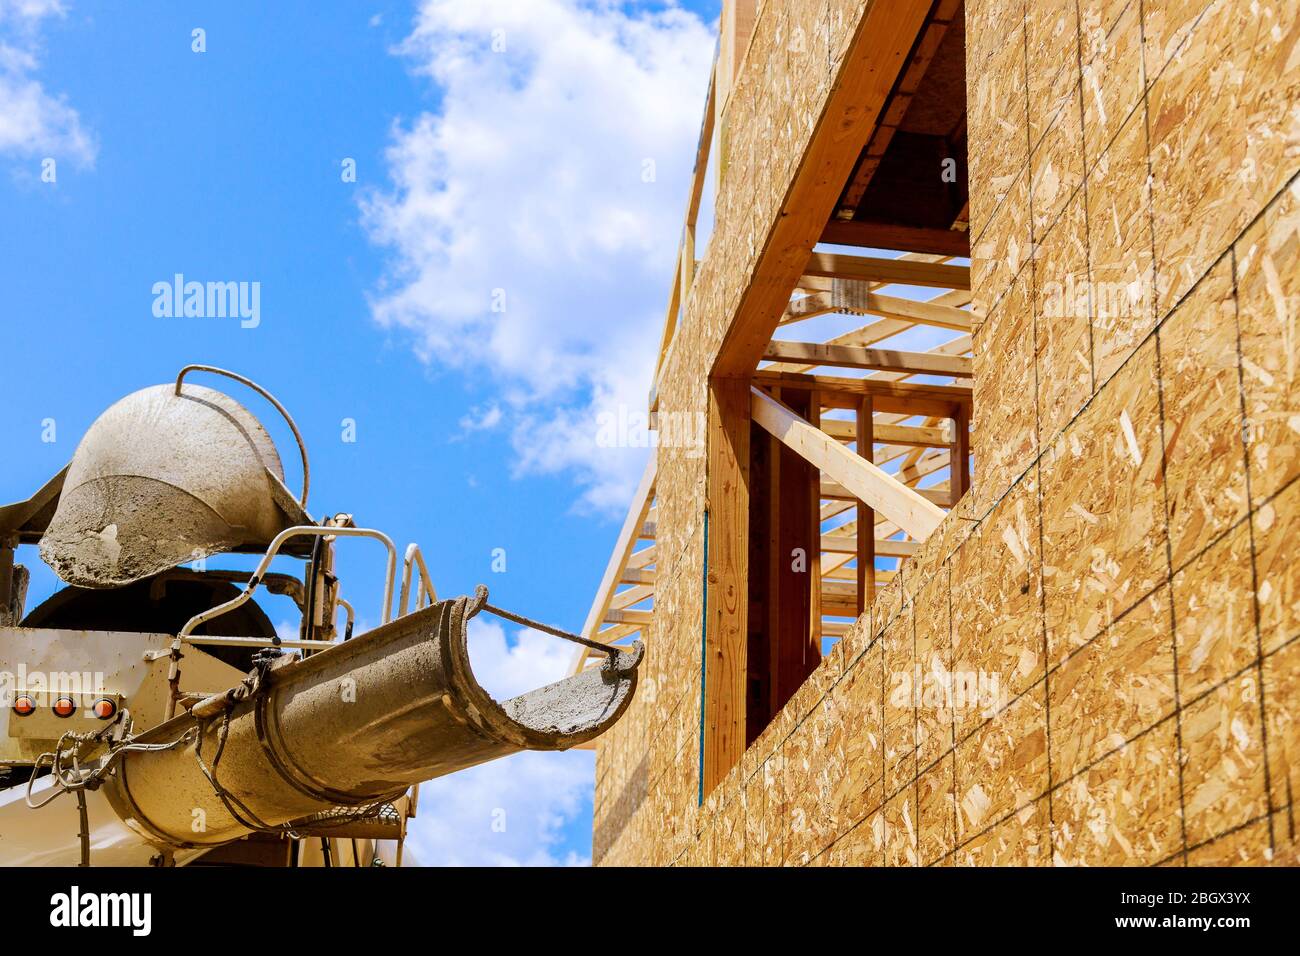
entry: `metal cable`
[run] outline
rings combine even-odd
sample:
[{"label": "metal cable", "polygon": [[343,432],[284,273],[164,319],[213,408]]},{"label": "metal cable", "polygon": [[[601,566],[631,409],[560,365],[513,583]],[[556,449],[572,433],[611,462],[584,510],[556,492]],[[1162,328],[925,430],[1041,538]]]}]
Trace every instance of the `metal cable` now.
[{"label": "metal cable", "polygon": [[476,587],[475,601],[467,616],[472,617],[479,609],[517,624],[534,629],[547,634],[600,651],[612,657],[622,649],[574,634],[494,606],[486,602],[487,590],[483,584]]}]

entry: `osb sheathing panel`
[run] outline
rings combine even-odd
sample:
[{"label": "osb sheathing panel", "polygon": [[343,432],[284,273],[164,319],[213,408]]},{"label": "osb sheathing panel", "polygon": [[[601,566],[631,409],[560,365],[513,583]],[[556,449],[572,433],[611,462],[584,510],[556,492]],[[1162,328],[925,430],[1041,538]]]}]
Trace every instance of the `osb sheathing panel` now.
[{"label": "osb sheathing panel", "polygon": [[1251,553],[1249,528],[1243,523],[1201,554],[1173,578],[1175,633],[1180,697],[1191,700],[1246,668],[1259,655],[1251,578]]},{"label": "osb sheathing panel", "polygon": [[[1027,164],[1028,144],[1025,132],[1025,50],[1023,42],[1023,24],[1018,16],[1009,18],[1002,12],[1005,23],[997,44],[987,49],[976,49],[971,31],[967,35],[967,83],[968,111],[982,119],[968,127],[968,154],[971,236],[977,242],[981,240],[994,212],[1008,196],[1012,185]],[[1026,212],[1025,222],[1027,239],[1027,210],[1022,202],[1019,207]]]},{"label": "osb sheathing panel", "polygon": [[851,827],[879,808],[884,798],[884,696],[885,690],[883,645],[875,643],[836,687],[834,694],[837,712],[850,722],[851,729],[843,738],[843,773],[836,789],[836,811],[844,829]]},{"label": "osb sheathing panel", "polygon": [[1154,265],[1151,236],[1150,197],[1145,111],[1134,110],[1113,140],[1101,145],[1100,159],[1090,166],[1086,187],[1092,309],[1093,356],[1097,383],[1109,379],[1150,332],[1155,322]]},{"label": "osb sheathing panel", "polygon": [[982,521],[952,561],[953,672],[975,681],[976,699],[964,699],[955,711],[957,739],[962,740],[991,716],[1045,676],[1042,606],[1042,564],[1040,543],[1038,482],[1036,466]]},{"label": "osb sheathing panel", "polygon": [[[658,699],[633,709],[600,748],[596,860],[605,863],[814,865],[1297,864],[1295,794],[1300,784],[1300,579],[1293,542],[1300,539],[1300,333],[1300,151],[1296,144],[1297,13],[1279,3],[1092,1],[1038,4],[1026,29],[1024,3],[967,0],[968,70],[974,99],[989,105],[970,114],[975,299],[989,314],[974,338],[977,406],[975,438],[976,486],[864,616],[699,809],[697,795],[704,460],[660,451],[657,622],[650,652]],[[660,385],[661,409],[704,410],[707,374],[863,6],[813,3],[806,14],[764,14],[733,106],[732,149],[713,236]],[[991,679],[973,707],[888,696],[922,658]],[[1047,306],[1048,283],[1070,280],[1082,300]],[[825,24],[798,53],[800,22]],[[1061,63],[1026,76],[1028,61]]]},{"label": "osb sheathing panel", "polygon": [[1293,175],[1300,141],[1300,118],[1294,108],[1300,89],[1300,63],[1294,55],[1297,11],[1290,0],[1214,0],[1153,82],[1148,95],[1159,315],[1169,311]]},{"label": "osb sheathing panel", "polygon": [[1246,405],[1246,425],[1252,495],[1259,501],[1270,497],[1300,474],[1300,204],[1300,181],[1293,181],[1235,245],[1238,302],[1241,331],[1241,366]]},{"label": "osb sheathing panel", "polygon": [[881,637],[883,652],[885,681],[883,719],[884,792],[887,798],[913,782],[916,776],[916,711],[909,685],[913,671],[915,645],[912,608],[908,606],[884,630]]},{"label": "osb sheathing panel", "polygon": [[1184,754],[1183,783],[1186,835],[1189,846],[1199,844],[1268,812],[1260,708],[1260,679],[1256,668],[1252,668],[1184,707],[1180,716]]},{"label": "osb sheathing panel", "polygon": [[1154,342],[1143,347],[1045,453],[1042,462],[1042,525],[1046,624],[1049,663],[1054,663],[1092,638],[1111,621],[1168,576],[1161,470],[1161,439]]},{"label": "osb sheathing panel", "polygon": [[956,804],[954,790],[954,753],[950,750],[922,772],[917,781],[918,831],[917,846],[918,864],[924,866],[948,861],[955,847],[956,819]]},{"label": "osb sheathing panel", "polygon": [[[1288,818],[1295,814],[1294,797],[1300,794],[1300,641],[1293,641],[1264,659],[1264,693],[1271,791],[1271,806],[1287,808]],[[1288,832],[1293,832],[1300,819],[1296,819],[1288,828]]]},{"label": "osb sheathing panel", "polygon": [[1047,726],[1042,687],[1039,683],[959,743],[955,751],[955,786],[958,811],[958,837],[963,842],[973,838],[1046,793],[1048,786]]},{"label": "osb sheathing panel", "polygon": [[922,773],[953,747],[955,688],[952,679],[953,668],[952,625],[950,609],[950,594],[949,569],[946,564],[931,576],[916,600],[915,653],[910,681],[911,694],[916,706],[916,758],[918,770]]},{"label": "osb sheathing panel", "polygon": [[961,866],[1041,866],[1050,864],[1049,842],[1050,820],[1047,797],[1042,797],[981,832],[958,848],[955,854],[955,864]]},{"label": "osb sheathing panel", "polygon": [[1237,345],[1238,329],[1229,258],[1224,258],[1211,270],[1159,332],[1161,355],[1161,388],[1166,426],[1165,459],[1171,555],[1174,568],[1179,568],[1247,514],[1245,450],[1242,441],[1239,362]]},{"label": "osb sheathing panel", "polygon": [[[1094,2],[1089,10],[1081,3],[1081,60],[1084,64],[1081,79],[1084,115],[1085,156],[1089,169],[1131,118],[1142,99],[1144,84],[1141,55],[1140,3],[1136,0],[1110,1],[1103,10],[1101,2]],[[1122,9],[1118,21],[1109,21],[1108,17]]]},{"label": "osb sheathing panel", "polygon": [[1051,804],[1054,862],[1059,865],[1141,865],[1158,863],[1183,847],[1179,818],[1179,786],[1175,728],[1172,719],[1153,728],[1075,776],[1053,792]]},{"label": "osb sheathing panel", "polygon": [[1038,417],[1041,440],[1048,443],[1075,417],[1093,392],[1087,240],[1083,192],[1075,192],[1064,206],[1064,210],[1039,242],[1037,259],[1034,266],[1035,284],[1034,308],[1038,378]]},{"label": "osb sheathing panel", "polygon": [[1300,562],[1296,562],[1296,542],[1300,540],[1300,483],[1293,483],[1275,498],[1259,507],[1252,519],[1253,524],[1260,633],[1263,653],[1270,653],[1300,633]]},{"label": "osb sheathing panel", "polygon": [[1026,41],[1030,136],[1031,143],[1038,143],[1054,119],[1065,107],[1078,86],[1078,33],[1075,0],[1033,0],[1025,5],[1025,37]]},{"label": "osb sheathing panel", "polygon": [[1030,217],[1028,172],[1024,168],[1018,174],[1010,177],[1002,189],[1004,196],[994,210],[986,227],[977,239],[973,240],[971,262],[973,303],[972,314],[972,332],[979,333],[985,317],[997,308],[1016,278],[1027,273],[1028,265],[1035,253]]},{"label": "osb sheathing panel", "polygon": [[[1174,650],[1170,637],[1170,601],[1167,586],[1143,601],[1049,674],[1050,720],[1050,744],[1053,775],[1058,779],[1068,779],[1121,747],[1155,724],[1173,715],[1176,708]],[[1176,752],[1165,754],[1171,763],[1176,762]]]},{"label": "osb sheathing panel", "polygon": [[[1068,87],[1068,97],[1047,123],[1045,130],[1030,151],[1032,222],[1035,239],[1045,235],[1061,215],[1067,204],[1074,199],[1082,182],[1084,170],[1081,101],[1077,81]],[[1072,63],[1065,67],[1077,77],[1077,66]],[[1030,121],[1032,126],[1035,115],[1031,96]]]},{"label": "osb sheathing panel", "polygon": [[1036,404],[1015,397],[1035,395],[1037,390],[1034,349],[1034,321],[1030,301],[1032,277],[1029,270],[1023,270],[1016,277],[1010,290],[991,311],[987,319],[975,334],[972,431],[978,452],[978,479],[973,494],[980,499],[989,496],[988,505],[1014,482],[1038,456]]},{"label": "osb sheathing panel", "polygon": [[918,866],[916,815],[916,787],[910,784],[887,802],[878,816],[872,821],[876,845],[879,849],[881,866]]}]

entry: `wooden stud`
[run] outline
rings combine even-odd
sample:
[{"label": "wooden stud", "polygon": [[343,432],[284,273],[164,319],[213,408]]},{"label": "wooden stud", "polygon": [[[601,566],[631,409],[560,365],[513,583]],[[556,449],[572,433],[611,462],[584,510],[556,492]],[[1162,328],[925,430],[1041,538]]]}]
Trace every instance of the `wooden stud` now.
[{"label": "wooden stud", "polygon": [[745,715],[748,624],[748,549],[750,401],[746,381],[717,378],[710,383],[707,446],[707,503],[709,526],[707,559],[706,622],[704,673],[704,725],[702,787],[706,796],[739,760],[747,743]]},{"label": "wooden stud", "polygon": [[[875,589],[875,564],[877,549],[874,531],[876,523],[875,510],[866,502],[858,502],[858,527],[864,530],[857,535],[857,614],[861,615],[874,603]],[[871,396],[865,396],[857,411],[856,430],[857,454],[869,464],[873,463],[875,437],[874,432],[874,410]]]}]

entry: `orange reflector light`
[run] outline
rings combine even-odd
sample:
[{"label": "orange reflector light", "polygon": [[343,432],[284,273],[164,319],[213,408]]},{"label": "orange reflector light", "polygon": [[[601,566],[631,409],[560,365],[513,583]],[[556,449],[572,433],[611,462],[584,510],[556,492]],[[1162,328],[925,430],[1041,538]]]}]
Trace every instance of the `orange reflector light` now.
[{"label": "orange reflector light", "polygon": [[56,715],[62,718],[71,717],[76,711],[77,705],[74,699],[67,696],[63,696],[58,698],[54,703],[53,710]]},{"label": "orange reflector light", "polygon": [[33,713],[36,709],[35,703],[31,697],[27,695],[21,695],[16,698],[12,708],[15,713],[20,716],[27,716]]},{"label": "orange reflector light", "polygon": [[116,705],[112,700],[105,698],[101,698],[92,703],[92,711],[95,717],[102,720],[108,720],[115,716],[116,712]]}]

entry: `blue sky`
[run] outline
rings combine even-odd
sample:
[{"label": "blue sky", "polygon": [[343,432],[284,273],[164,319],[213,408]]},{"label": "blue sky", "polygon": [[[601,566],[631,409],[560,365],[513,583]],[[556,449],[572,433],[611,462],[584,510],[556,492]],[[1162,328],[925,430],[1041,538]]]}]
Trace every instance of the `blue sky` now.
[{"label": "blue sky", "polygon": [[[1,501],[23,499],[67,462],[86,427],[110,403],[195,361],[234,369],[270,388],[298,419],[312,456],[312,514],[345,510],[400,542],[420,541],[441,594],[464,593],[485,582],[497,603],[569,628],[580,628],[645,451],[597,446],[598,415],[643,404],[684,205],[719,3],[574,3],[558,0],[397,3],[218,2],[113,4],[78,0],[0,0],[0,282],[5,290]],[[590,854],[590,753],[511,760],[464,783],[448,780],[424,795],[415,846],[425,862],[582,862]],[[179,272],[191,280],[260,282],[260,325],[242,329],[237,319],[155,318],[151,286]],[[498,628],[480,630],[484,666],[503,687],[517,690],[553,679],[568,649]],[[339,556],[344,588],[367,625],[378,621],[381,554],[356,542]],[[257,398],[231,386],[277,436],[292,489],[300,476],[287,431]],[[28,606],[50,595],[58,581],[38,565]],[[515,821],[507,837],[490,830],[490,809],[503,806]],[[358,182],[342,182],[341,162],[355,159]],[[491,570],[495,548],[506,549],[506,573]],[[356,420],[356,443],[342,441],[344,419]],[[290,615],[273,597],[264,605],[277,621]],[[41,181],[45,158],[55,159],[56,182]],[[194,28],[205,30],[206,52],[192,51]],[[493,313],[496,289],[507,307]]]}]

